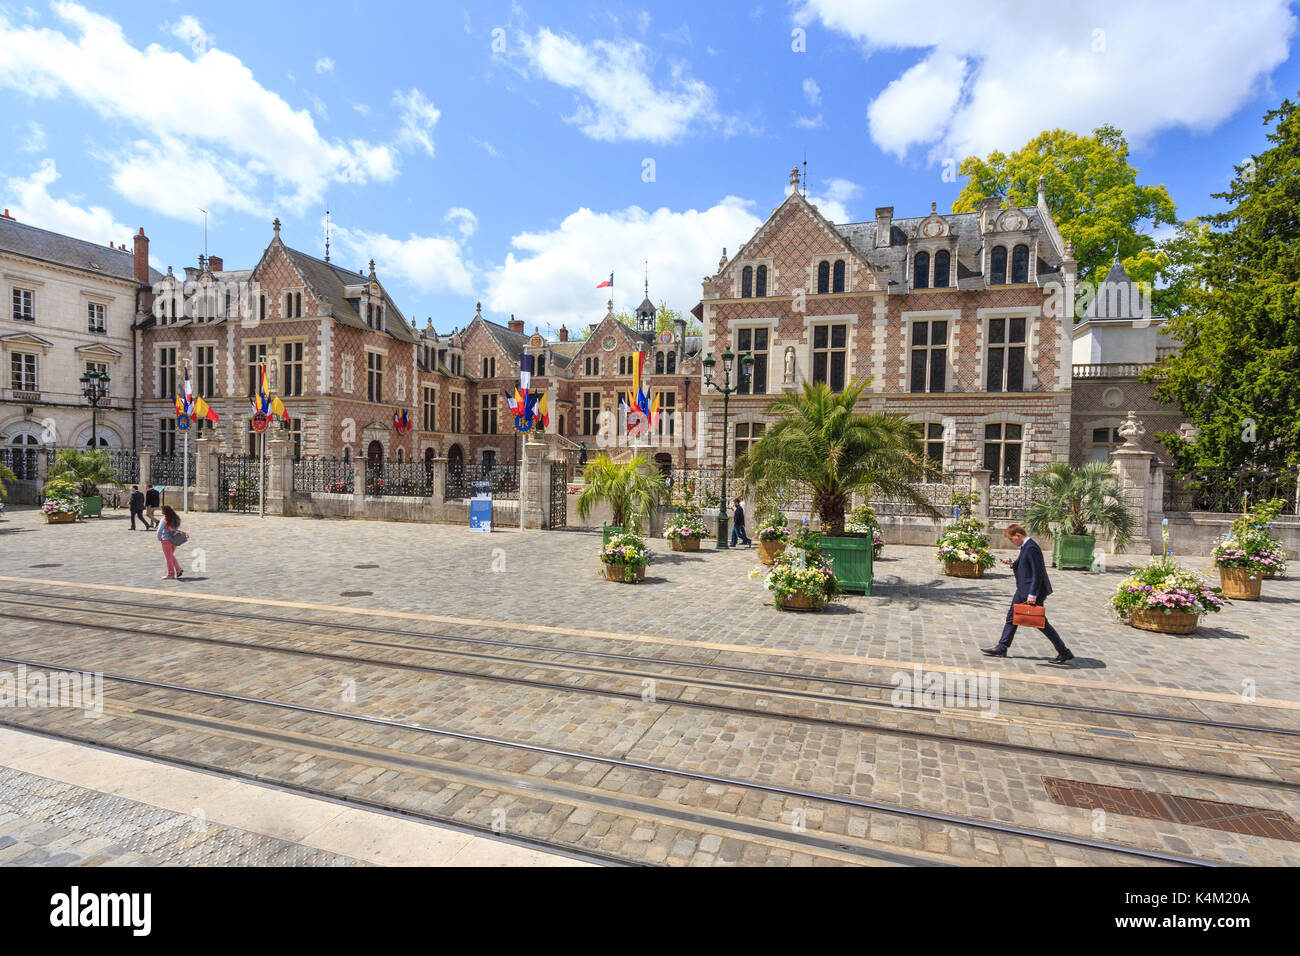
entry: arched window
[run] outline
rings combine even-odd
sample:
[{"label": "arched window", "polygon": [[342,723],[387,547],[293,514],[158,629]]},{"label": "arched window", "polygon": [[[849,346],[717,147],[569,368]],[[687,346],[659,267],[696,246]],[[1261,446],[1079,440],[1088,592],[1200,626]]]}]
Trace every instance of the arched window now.
[{"label": "arched window", "polygon": [[752,297],[753,270],[751,266],[747,266],[742,269],[741,297]]},{"label": "arched window", "polygon": [[665,354],[661,351],[656,353],[655,362],[655,374],[665,374]]},{"label": "arched window", "polygon": [[755,292],[755,297],[765,297],[767,293],[767,267],[761,264],[757,269]]},{"label": "arched window", "polygon": [[294,313],[297,318],[302,316],[302,293],[295,293],[295,309]]},{"label": "arched window", "polygon": [[1005,247],[1000,246],[993,249],[991,253],[990,265],[989,284],[997,285],[1006,283],[1007,261],[1007,252]]},{"label": "arched window", "polygon": [[844,260],[837,260],[834,266],[832,292],[841,293],[845,291],[845,264]]},{"label": "arched window", "polygon": [[1027,283],[1029,279],[1029,251],[1027,245],[1021,244],[1014,247],[1012,255],[1011,283]]},{"label": "arched window", "polygon": [[935,252],[934,261],[934,267],[933,288],[944,288],[949,286],[950,254],[946,249]]},{"label": "arched window", "polygon": [[817,294],[823,294],[828,293],[830,289],[830,266],[828,261],[823,261],[818,264],[817,275]]},{"label": "arched window", "polygon": [[927,252],[917,252],[914,257],[914,267],[913,288],[918,289],[929,288],[930,254]]},{"label": "arched window", "polygon": [[667,374],[674,374],[676,371],[676,352],[669,352],[667,355]]},{"label": "arched window", "polygon": [[284,317],[290,317],[292,314],[292,308],[293,298],[292,293],[286,293],[285,297],[284,314],[283,312]]}]

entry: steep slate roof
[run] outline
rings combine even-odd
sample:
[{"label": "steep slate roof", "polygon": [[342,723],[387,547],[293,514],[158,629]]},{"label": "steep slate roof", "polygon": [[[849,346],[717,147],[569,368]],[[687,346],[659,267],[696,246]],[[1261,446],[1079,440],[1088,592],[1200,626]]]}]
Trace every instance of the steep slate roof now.
[{"label": "steep slate roof", "polygon": [[[368,328],[346,293],[347,286],[366,285],[370,280],[367,276],[345,269],[285,245],[285,252],[319,298],[328,306],[333,317],[343,324],[362,329]],[[380,282],[385,306],[386,332],[401,341],[416,342],[418,337]]]},{"label": "steep slate roof", "polygon": [[481,314],[475,317],[481,319],[485,329],[503,351],[509,358],[511,362],[517,364],[519,356],[527,345],[531,337],[528,333],[514,332],[507,327],[483,318]]},{"label": "steep slate roof", "polygon": [[[0,251],[88,272],[134,282],[134,251],[113,248],[106,244],[91,242],[63,235],[9,219],[0,217]],[[157,269],[149,268],[150,282],[157,282],[164,277]]]}]

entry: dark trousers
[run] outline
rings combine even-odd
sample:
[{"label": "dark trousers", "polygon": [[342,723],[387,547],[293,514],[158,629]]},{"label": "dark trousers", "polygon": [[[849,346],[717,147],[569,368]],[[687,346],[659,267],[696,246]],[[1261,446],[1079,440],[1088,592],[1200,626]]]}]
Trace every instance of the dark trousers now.
[{"label": "dark trousers", "polygon": [[[1010,647],[1018,627],[1013,624],[1013,608],[1009,606],[1005,622],[1004,629],[997,648],[1006,652]],[[1055,629],[1050,622],[1045,620],[1045,627],[1041,630],[1059,654],[1069,653],[1068,649]],[[1017,596],[1012,603],[1023,603],[1024,597]],[[1039,600],[1038,605],[1045,605],[1045,601]]]},{"label": "dark trousers", "polygon": [[130,530],[135,530],[135,521],[138,515],[146,530],[151,526],[142,509],[139,510],[132,510],[130,514],[131,521]]},{"label": "dark trousers", "polygon": [[730,546],[735,548],[738,538],[744,542],[747,546],[751,545],[751,541],[747,536],[745,529],[743,525],[733,525],[730,537]]}]

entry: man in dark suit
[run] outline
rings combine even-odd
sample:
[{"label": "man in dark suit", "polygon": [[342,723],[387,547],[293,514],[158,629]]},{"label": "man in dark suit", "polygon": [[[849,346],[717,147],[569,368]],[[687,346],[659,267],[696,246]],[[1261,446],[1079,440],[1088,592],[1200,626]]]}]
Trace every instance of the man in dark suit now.
[{"label": "man in dark suit", "polygon": [[[1008,540],[1020,549],[1016,560],[1003,559],[1012,568],[1016,579],[1016,589],[1012,604],[1022,603],[1043,605],[1053,591],[1047,572],[1042,550],[1021,525],[1012,524],[1004,533]],[[1017,629],[1013,621],[1013,608],[1009,608],[1000,642],[995,647],[981,650],[985,655],[993,657],[1006,657]],[[1067,665],[1074,657],[1050,622],[1045,622],[1043,632],[1057,652],[1057,656],[1048,663],[1061,666]]]},{"label": "man in dark suit", "polygon": [[149,527],[149,521],[144,517],[145,497],[140,491],[138,485],[132,485],[129,501],[130,517],[130,530],[136,530],[135,521],[138,516],[143,523],[147,531]]},{"label": "man in dark suit", "polygon": [[146,520],[146,526],[151,530],[157,526],[159,520],[155,514],[155,510],[160,507],[160,496],[156,486],[150,486],[145,495],[145,504],[147,511],[144,517]]}]

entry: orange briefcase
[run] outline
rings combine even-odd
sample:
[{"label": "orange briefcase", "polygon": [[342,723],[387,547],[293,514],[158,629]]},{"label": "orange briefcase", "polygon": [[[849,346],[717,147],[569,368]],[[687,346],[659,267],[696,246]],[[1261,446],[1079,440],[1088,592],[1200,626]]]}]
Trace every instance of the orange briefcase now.
[{"label": "orange briefcase", "polygon": [[1045,615],[1045,609],[1042,605],[1022,603],[1013,604],[1013,625],[1040,629],[1044,628],[1046,622]]}]

